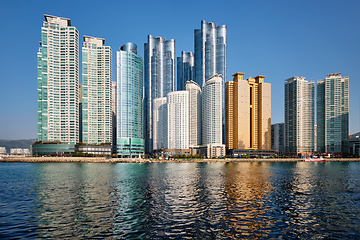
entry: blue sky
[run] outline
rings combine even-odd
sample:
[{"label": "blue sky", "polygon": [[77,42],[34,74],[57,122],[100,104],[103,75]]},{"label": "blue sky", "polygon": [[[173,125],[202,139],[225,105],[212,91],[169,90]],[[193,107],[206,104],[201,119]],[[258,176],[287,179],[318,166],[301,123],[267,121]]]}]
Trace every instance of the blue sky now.
[{"label": "blue sky", "polygon": [[83,1],[53,0],[51,1],[1,1],[0,13],[1,31],[0,43],[2,47],[0,62],[0,139],[28,139],[37,137],[37,87],[36,56],[40,39],[40,29],[44,20],[44,14],[70,18],[72,25],[78,29],[81,37],[80,47],[82,44],[82,36],[86,35],[105,38],[105,43],[112,47],[114,56],[119,47],[128,42],[134,42],[138,47],[138,54],[144,56],[143,46],[149,34],[176,40],[176,56],[180,56],[181,51],[194,51],[193,30],[200,28],[201,19],[228,27],[227,67],[228,81],[235,72],[243,72],[246,76],[266,75],[265,81],[272,83],[272,123],[284,122],[284,80],[293,76],[302,76],[315,81],[325,78],[328,73],[341,72],[343,76],[350,76],[350,134],[360,131],[359,113],[360,109],[360,13],[360,1],[311,0],[261,1],[140,1]]}]

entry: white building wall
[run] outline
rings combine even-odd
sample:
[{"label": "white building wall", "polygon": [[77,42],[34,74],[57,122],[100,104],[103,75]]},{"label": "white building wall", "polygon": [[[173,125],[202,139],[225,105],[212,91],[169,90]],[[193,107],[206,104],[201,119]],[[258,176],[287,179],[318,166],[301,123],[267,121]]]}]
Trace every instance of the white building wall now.
[{"label": "white building wall", "polygon": [[173,149],[189,149],[189,91],[177,91],[168,93],[168,107],[167,105],[168,112],[167,117],[168,115],[168,147],[166,148]]},{"label": "white building wall", "polygon": [[163,148],[168,148],[167,145],[167,98],[165,97],[161,97],[163,98],[158,98],[153,100],[153,115],[152,113],[153,119],[153,144],[154,150],[160,149]]},{"label": "white building wall", "polygon": [[202,138],[202,144],[210,144],[214,143],[218,144],[222,144],[223,140],[223,133],[222,122],[223,118],[222,99],[222,75],[214,75],[206,80],[202,93],[202,121],[203,125]]},{"label": "white building wall", "polygon": [[202,125],[201,110],[201,89],[198,84],[193,81],[187,81],[185,85],[185,89],[189,92],[189,146],[201,145],[201,129]]}]

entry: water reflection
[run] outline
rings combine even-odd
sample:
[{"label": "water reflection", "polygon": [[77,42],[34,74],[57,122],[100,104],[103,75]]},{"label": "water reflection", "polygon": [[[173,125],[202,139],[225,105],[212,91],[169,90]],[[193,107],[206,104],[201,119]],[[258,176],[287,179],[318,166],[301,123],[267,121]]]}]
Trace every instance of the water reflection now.
[{"label": "water reflection", "polygon": [[25,164],[0,164],[0,236],[7,238],[64,238],[69,239],[80,238],[153,239],[221,239],[316,238],[337,238],[356,239],[360,234],[360,163],[339,163],[331,162],[314,164],[301,162],[297,163],[174,163],[130,164],[81,164],[77,163]]}]

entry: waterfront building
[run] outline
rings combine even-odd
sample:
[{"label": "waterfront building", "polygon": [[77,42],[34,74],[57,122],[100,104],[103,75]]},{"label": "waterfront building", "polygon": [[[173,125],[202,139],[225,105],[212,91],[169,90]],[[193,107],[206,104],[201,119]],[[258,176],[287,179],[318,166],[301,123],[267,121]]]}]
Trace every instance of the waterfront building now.
[{"label": "waterfront building", "polygon": [[78,153],[82,153],[91,154],[97,156],[110,156],[112,151],[112,146],[109,144],[92,145],[88,145],[78,144],[76,145],[75,146],[75,154]]},{"label": "waterfront building", "polygon": [[194,52],[186,52],[182,51],[181,53],[181,57],[177,57],[177,91],[185,90],[185,83],[188,81],[195,81],[194,57]]},{"label": "waterfront building", "polygon": [[31,146],[31,154],[35,156],[70,156],[75,153],[75,144],[66,144],[58,142],[50,141],[52,142],[48,142],[44,141],[46,142],[36,142],[32,145]]},{"label": "waterfront building", "polygon": [[6,148],[4,147],[0,147],[0,154],[6,154]]},{"label": "waterfront building", "polygon": [[63,143],[74,144],[79,141],[79,53],[79,34],[77,29],[71,25],[71,19],[47,15],[44,15],[45,20],[41,29],[41,37],[40,46],[37,55],[37,67],[38,71],[37,75],[38,85],[38,141],[60,141]]},{"label": "waterfront building", "polygon": [[248,149],[271,150],[271,84],[263,82],[265,77],[260,75],[254,78],[243,79],[243,73],[237,73],[233,75],[233,80],[226,83],[225,88],[225,144],[227,149]]},{"label": "waterfront building", "polygon": [[117,154],[122,157],[130,157],[139,156],[144,154],[143,121],[143,60],[137,53],[137,46],[133,43],[126,43],[117,52],[116,56],[117,62],[116,61],[117,71]]},{"label": "waterfront building", "polygon": [[227,29],[226,25],[218,26],[214,23],[201,20],[201,29],[194,29],[194,45],[195,75],[195,80],[201,88],[205,85],[205,81],[209,78],[216,74],[222,75],[223,87],[226,81],[227,59]]},{"label": "waterfront building", "polygon": [[112,84],[112,144],[112,153],[116,154],[117,150],[116,143],[117,139],[116,132],[117,126],[116,128],[117,122],[116,118],[117,110],[117,85],[116,81],[113,81]]},{"label": "waterfront building", "polygon": [[86,36],[85,35],[82,50],[82,62],[83,106],[83,143],[91,144],[112,143],[112,63],[112,49],[108,46],[104,46],[105,39]]},{"label": "waterfront building", "polygon": [[154,150],[163,149],[167,148],[168,144],[167,143],[167,116],[168,118],[167,109],[167,97],[161,97],[163,98],[158,98],[153,100],[153,115],[152,113],[153,119],[153,146]]},{"label": "waterfront building", "polygon": [[318,152],[323,153],[331,153],[335,155],[347,155],[348,151],[349,125],[349,77],[342,77],[340,73],[335,73],[333,74],[328,74],[326,78],[317,82],[317,138]]},{"label": "waterfront building", "polygon": [[285,138],[284,131],[284,123],[277,123],[271,125],[271,149],[275,151],[275,153],[280,154],[280,155],[284,154],[284,136]]},{"label": "waterfront building", "polygon": [[152,125],[153,117],[152,118],[153,109],[152,105],[155,98],[166,97],[169,92],[175,91],[175,39],[166,40],[160,36],[156,38],[148,34],[148,43],[144,43],[144,71],[145,95],[144,99],[145,121],[145,152],[149,154],[152,152],[153,148],[153,123]]},{"label": "waterfront building", "polygon": [[83,94],[82,88],[82,84],[79,83],[79,142],[83,142],[83,135],[82,137],[83,131],[83,125],[82,116],[83,118],[82,109],[82,92]]},{"label": "waterfront building", "polygon": [[314,151],[314,91],[315,83],[306,81],[304,77],[292,77],[285,80],[285,146],[285,154],[298,155],[311,155]]},{"label": "waterfront building", "polygon": [[168,93],[167,98],[167,135],[168,135],[167,139],[168,141],[167,148],[172,149],[189,149],[189,91],[176,91]]},{"label": "waterfront building", "polygon": [[222,89],[223,83],[222,76],[217,74],[207,79],[202,89],[202,144],[222,144],[223,136],[223,130],[222,121],[223,117],[222,100],[222,95],[223,91]]},{"label": "waterfront building", "polygon": [[185,84],[185,88],[189,93],[189,146],[191,147],[197,145],[201,145],[202,115],[201,108],[202,104],[201,95],[201,89],[199,85],[195,82],[193,81],[187,81]]}]

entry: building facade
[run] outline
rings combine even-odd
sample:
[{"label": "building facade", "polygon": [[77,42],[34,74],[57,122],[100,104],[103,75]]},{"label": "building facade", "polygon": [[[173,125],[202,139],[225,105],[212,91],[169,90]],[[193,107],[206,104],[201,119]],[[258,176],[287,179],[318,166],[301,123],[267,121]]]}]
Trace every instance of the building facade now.
[{"label": "building facade", "polygon": [[153,148],[154,150],[163,149],[167,148],[167,141],[168,143],[167,136],[168,136],[167,131],[167,116],[168,118],[167,109],[167,97],[161,97],[163,98],[158,98],[153,100],[153,115],[152,113],[153,119]]},{"label": "building facade", "polygon": [[82,50],[82,120],[83,124],[82,131],[83,135],[82,142],[88,144],[113,143],[112,132],[112,111],[113,113],[112,98],[113,94],[112,89],[112,49],[108,46],[104,46],[105,39],[86,36],[85,35]]},{"label": "building facade", "polygon": [[226,25],[218,26],[214,23],[210,22],[209,23],[203,20],[201,23],[201,29],[194,29],[194,45],[195,75],[195,83],[196,81],[201,88],[204,85],[206,80],[216,74],[222,75],[223,83],[223,87],[225,83],[227,75],[226,76],[227,68],[227,29]]},{"label": "building facade", "polygon": [[117,62],[116,61],[117,71],[117,154],[122,157],[138,157],[144,154],[143,121],[143,60],[137,53],[137,46],[133,43],[126,43],[117,52],[116,56]]},{"label": "building facade", "polygon": [[192,52],[186,52],[182,51],[181,53],[181,57],[177,57],[177,91],[185,90],[185,83],[188,81],[194,81],[195,79],[194,58],[194,53]]},{"label": "building facade", "polygon": [[254,78],[243,79],[243,73],[237,73],[233,75],[233,81],[226,82],[225,89],[225,144],[227,149],[271,149],[271,84],[263,82],[265,77],[260,75]]},{"label": "building facade", "polygon": [[175,91],[175,39],[166,40],[160,36],[156,38],[150,35],[148,37],[148,43],[144,43],[144,71],[145,95],[144,99],[145,121],[145,152],[149,154],[153,151],[153,135],[152,131],[153,127],[152,120],[153,107],[152,106],[154,98],[166,97],[169,92]]},{"label": "building facade", "polygon": [[202,144],[222,144],[223,138],[223,128],[222,123],[223,115],[222,100],[223,96],[222,95],[223,92],[222,87],[223,81],[221,75],[214,75],[206,80],[205,84],[202,89]]},{"label": "building facade", "polygon": [[37,75],[38,85],[38,141],[59,141],[70,144],[76,144],[79,140],[79,50],[79,34],[77,29],[71,25],[70,19],[48,15],[44,15],[45,20],[41,29],[41,38],[40,47],[37,54],[37,67],[38,71]]},{"label": "building facade", "polygon": [[275,153],[280,154],[280,155],[284,154],[284,123],[277,123],[271,125],[271,149],[275,151]]},{"label": "building facade", "polygon": [[323,153],[332,153],[336,155],[346,155],[348,152],[349,126],[349,77],[342,77],[340,73],[335,73],[333,74],[328,74],[326,78],[317,82],[317,142],[318,152]]},{"label": "building facade", "polygon": [[315,151],[314,146],[314,93],[315,83],[306,81],[304,77],[293,77],[285,80],[285,130],[285,154],[296,155],[310,155]]},{"label": "building facade", "polygon": [[167,139],[168,141],[167,148],[170,149],[189,149],[189,91],[176,91],[168,93],[167,98],[167,129],[168,135]]},{"label": "building facade", "polygon": [[193,81],[187,81],[185,84],[185,88],[189,93],[189,146],[201,145],[202,137],[202,113],[201,109],[202,105],[202,98],[201,96],[202,94],[200,86],[195,82]]}]

